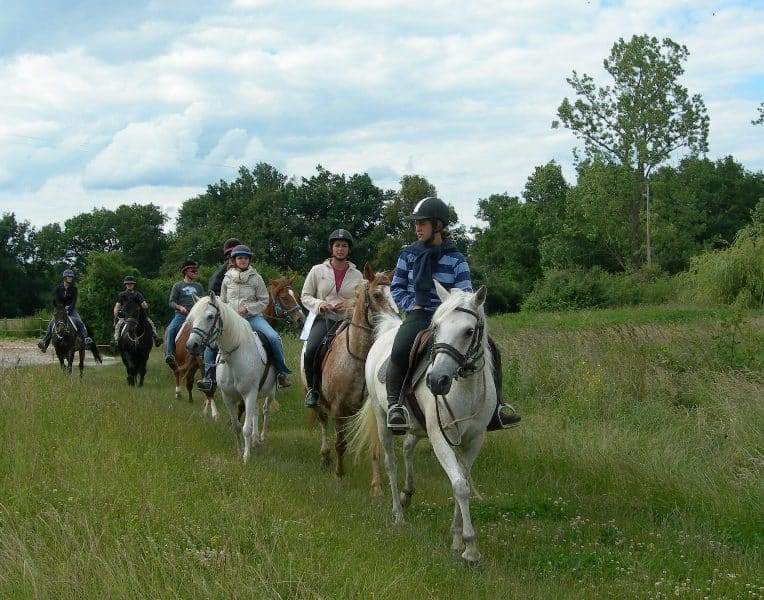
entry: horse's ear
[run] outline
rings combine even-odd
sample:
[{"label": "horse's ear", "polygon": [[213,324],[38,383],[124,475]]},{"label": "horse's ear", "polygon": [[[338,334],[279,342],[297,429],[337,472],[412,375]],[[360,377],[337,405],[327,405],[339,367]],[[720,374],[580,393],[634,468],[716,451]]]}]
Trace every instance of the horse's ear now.
[{"label": "horse's ear", "polygon": [[481,306],[484,302],[486,298],[487,294],[487,289],[485,285],[482,285],[475,294],[475,300],[476,308]]},{"label": "horse's ear", "polygon": [[433,281],[437,293],[442,302],[446,302],[450,295],[450,292],[443,287],[438,281],[433,279]]},{"label": "horse's ear", "polygon": [[213,290],[210,290],[209,293],[210,302],[214,305],[216,298],[216,296]]},{"label": "horse's ear", "polygon": [[194,293],[192,293],[192,298],[194,303],[195,303],[201,298]]},{"label": "horse's ear", "polygon": [[366,262],[364,268],[364,276],[368,281],[372,281],[374,278],[375,274],[373,269],[370,263]]}]

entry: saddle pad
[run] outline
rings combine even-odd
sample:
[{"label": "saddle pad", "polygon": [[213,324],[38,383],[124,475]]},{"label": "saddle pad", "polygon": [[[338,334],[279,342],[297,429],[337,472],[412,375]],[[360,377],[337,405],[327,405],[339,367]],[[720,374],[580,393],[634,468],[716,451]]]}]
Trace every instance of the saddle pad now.
[{"label": "saddle pad", "polygon": [[253,330],[254,341],[255,339],[255,345],[257,349],[259,357],[263,364],[268,364],[268,360],[267,353],[266,349],[260,337],[259,332]]}]

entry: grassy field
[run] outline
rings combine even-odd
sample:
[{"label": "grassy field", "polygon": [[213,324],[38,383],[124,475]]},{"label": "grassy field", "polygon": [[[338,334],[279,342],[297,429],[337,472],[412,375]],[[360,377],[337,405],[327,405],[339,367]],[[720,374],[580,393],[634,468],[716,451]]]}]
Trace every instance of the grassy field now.
[{"label": "grassy field", "polygon": [[[202,418],[200,404],[174,400],[170,373],[155,350],[144,389],[128,390],[122,365],[86,369],[85,380],[67,379],[53,365],[0,370],[0,598],[764,598],[764,316],[658,308],[551,315],[507,315],[491,319],[491,331],[504,350],[505,391],[525,417],[521,429],[491,433],[472,474],[484,500],[472,503],[482,563],[470,569],[451,556],[449,527],[452,508],[449,485],[427,443],[417,447],[417,491],[403,527],[391,526],[389,497],[371,497],[367,463],[350,464],[348,478],[336,482],[332,470],[320,470],[318,428],[308,426],[300,388],[281,391],[269,442],[242,465],[229,426]],[[297,356],[297,341],[286,338],[288,356]]]}]

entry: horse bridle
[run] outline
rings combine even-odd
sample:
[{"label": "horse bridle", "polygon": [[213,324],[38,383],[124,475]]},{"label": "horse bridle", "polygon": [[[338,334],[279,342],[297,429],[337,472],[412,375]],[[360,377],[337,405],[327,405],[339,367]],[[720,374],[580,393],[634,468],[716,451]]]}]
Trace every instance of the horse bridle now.
[{"label": "horse bridle", "polygon": [[484,328],[484,322],[481,316],[473,310],[457,306],[454,310],[467,313],[475,317],[477,324],[474,330],[470,344],[467,350],[464,354],[450,344],[437,342],[433,344],[430,359],[430,364],[432,364],[438,354],[442,353],[446,354],[455,360],[459,367],[456,371],[454,378],[469,376],[484,367],[485,356],[482,343]]},{"label": "horse bridle", "polygon": [[[476,311],[458,306],[454,310],[467,313],[475,317],[477,324],[475,328],[467,351],[463,354],[450,344],[437,342],[433,344],[430,359],[430,366],[434,363],[436,355],[442,353],[447,355],[454,359],[459,366],[452,378],[468,377],[484,367],[485,363],[485,355],[482,342],[484,330],[484,320]],[[458,428],[459,421],[468,420],[474,417],[474,415],[461,419],[455,417],[445,394],[441,395],[434,394],[436,411],[439,428],[444,438],[450,446],[455,447],[461,445],[461,435]],[[441,417],[438,396],[441,397],[452,421],[444,427]],[[451,441],[444,428],[453,424],[457,432],[457,441]]]},{"label": "horse bridle", "polygon": [[[288,309],[283,308],[278,300],[278,297],[273,292],[269,292],[271,301],[274,307],[274,319],[279,320],[285,320],[291,323],[295,323],[291,313],[302,310],[298,302],[292,307]],[[291,291],[291,286],[284,286]]]},{"label": "horse bridle", "polygon": [[223,322],[221,312],[219,306],[210,302],[209,305],[215,309],[216,313],[208,332],[198,327],[192,327],[190,334],[197,333],[202,339],[202,343],[204,346],[208,346],[216,341],[221,335],[223,328]]}]

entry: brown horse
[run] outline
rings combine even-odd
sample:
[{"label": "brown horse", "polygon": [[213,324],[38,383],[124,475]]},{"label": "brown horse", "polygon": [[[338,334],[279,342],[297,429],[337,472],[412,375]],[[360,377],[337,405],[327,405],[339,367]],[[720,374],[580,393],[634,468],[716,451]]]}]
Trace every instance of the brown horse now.
[{"label": "brown horse", "polygon": [[[54,323],[52,333],[52,343],[62,370],[68,374],[72,374],[75,353],[79,354],[79,374],[82,379],[84,368],[84,360],[86,349],[84,342],[80,335],[65,306],[57,304],[53,314]],[[91,349],[95,360],[99,363],[103,362],[97,347],[93,342]]]},{"label": "brown horse", "polygon": [[[269,296],[269,302],[263,314],[270,324],[274,325],[278,321],[284,321],[300,329],[303,327],[305,318],[292,286],[294,282],[294,276],[277,278],[270,281],[268,288]],[[203,370],[204,361],[202,356],[194,357],[189,355],[186,350],[186,345],[191,329],[191,324],[187,320],[181,328],[176,339],[176,348],[175,355],[178,368],[173,370],[175,377],[175,398],[181,398],[181,380],[185,383],[189,402],[193,402],[192,393],[196,371]],[[214,420],[218,418],[217,410],[211,396],[205,396],[204,411],[205,415],[211,409]]]},{"label": "brown horse", "polygon": [[[364,373],[366,356],[374,340],[374,329],[376,318],[385,313],[397,315],[398,311],[390,292],[390,287],[392,272],[375,274],[368,263],[364,269],[364,282],[357,288],[355,301],[347,310],[348,317],[338,328],[323,362],[319,406],[315,411],[321,426],[321,466],[328,467],[331,462],[328,435],[328,419],[332,418],[335,429],[335,449],[337,456],[336,477],[341,478],[345,474],[343,457],[347,446],[346,433],[347,420],[361,409],[367,395]],[[378,475],[375,487],[379,488]],[[304,362],[301,355],[300,366]]]}]

